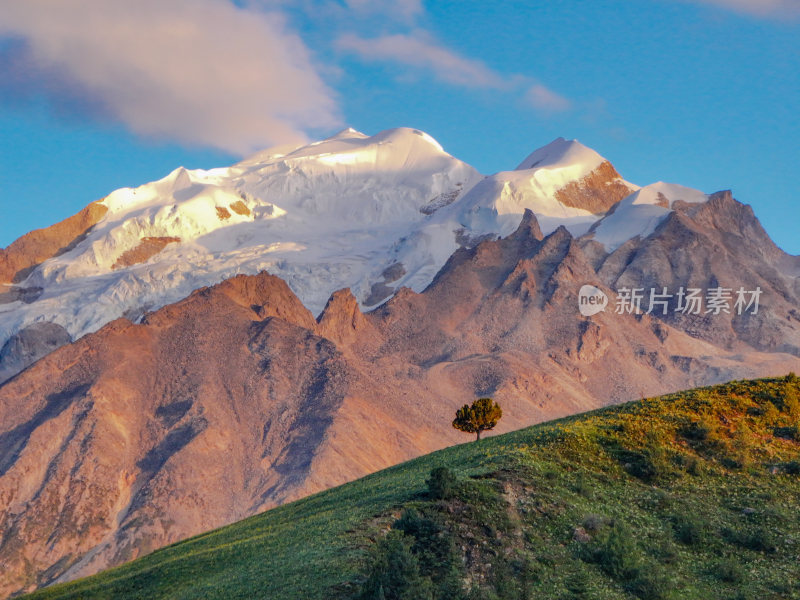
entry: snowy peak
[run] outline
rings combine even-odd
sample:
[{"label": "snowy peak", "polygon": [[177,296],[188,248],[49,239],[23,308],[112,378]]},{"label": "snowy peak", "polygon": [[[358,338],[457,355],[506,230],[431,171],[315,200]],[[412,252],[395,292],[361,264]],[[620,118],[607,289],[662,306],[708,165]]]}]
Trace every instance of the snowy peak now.
[{"label": "snowy peak", "polygon": [[679,185],[658,182],[644,187],[624,198],[614,209],[593,227],[590,236],[604,246],[607,251],[612,251],[633,238],[644,238],[651,234],[672,210],[674,203],[680,201],[693,204],[707,202],[707,195],[697,190]]},{"label": "snowy peak", "polygon": [[582,235],[603,215],[620,200],[639,188],[624,180],[609,162],[596,152],[574,140],[558,138],[549,144],[533,152],[514,170],[497,173],[481,182],[466,195],[463,202],[467,207],[467,212],[462,219],[474,228],[484,226],[480,224],[495,215],[500,222],[499,233],[506,236],[514,230],[525,210],[532,210],[546,235],[564,225],[573,235]]},{"label": "snowy peak", "polygon": [[596,152],[577,141],[558,138],[549,144],[533,152],[514,171],[513,179],[529,178],[541,192],[545,196],[554,200],[567,209],[583,211],[592,215],[601,215],[605,213],[620,200],[638,188],[624,180],[609,161]]},{"label": "snowy peak", "polygon": [[358,138],[363,139],[369,137],[365,134],[351,127],[347,127],[332,136],[331,136],[325,140],[341,139]]},{"label": "snowy peak", "polygon": [[568,168],[581,171],[587,174],[606,161],[601,155],[576,140],[569,140],[559,137],[547,145],[536,150],[520,163],[515,170],[524,170],[536,168]]},{"label": "snowy peak", "polygon": [[280,162],[297,165],[311,161],[318,163],[322,166],[342,166],[349,169],[355,166],[382,168],[392,171],[409,168],[431,159],[453,159],[433,137],[419,130],[408,128],[396,128],[383,131],[373,136],[368,136],[351,128],[347,128],[329,138],[291,149],[280,148],[258,153],[239,163],[236,167],[268,166]]}]

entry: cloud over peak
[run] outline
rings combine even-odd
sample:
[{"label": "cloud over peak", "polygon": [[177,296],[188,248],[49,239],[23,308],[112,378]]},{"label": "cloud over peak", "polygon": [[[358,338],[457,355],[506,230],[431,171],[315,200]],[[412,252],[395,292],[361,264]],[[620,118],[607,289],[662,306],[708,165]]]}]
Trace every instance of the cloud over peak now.
[{"label": "cloud over peak", "polygon": [[0,5],[0,36],[15,38],[24,46],[24,52],[16,51],[17,72],[21,58],[28,63],[29,72],[43,76],[27,83],[46,95],[53,92],[52,76],[56,74],[63,84],[55,90],[69,86],[90,106],[101,106],[106,116],[118,121],[138,135],[212,147],[243,154],[269,145],[302,141],[308,129],[337,127],[339,120],[334,95],[318,75],[307,47],[297,35],[288,30],[280,15],[239,8],[224,0],[140,0],[136,2],[84,0],[11,0]]}]

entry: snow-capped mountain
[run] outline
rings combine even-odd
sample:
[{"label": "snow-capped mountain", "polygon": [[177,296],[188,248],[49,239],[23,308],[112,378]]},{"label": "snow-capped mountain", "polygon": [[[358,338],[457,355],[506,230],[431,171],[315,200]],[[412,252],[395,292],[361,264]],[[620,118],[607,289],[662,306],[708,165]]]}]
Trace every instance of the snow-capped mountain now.
[{"label": "snow-capped mountain", "polygon": [[[25,236],[0,253],[0,284],[4,274],[6,291],[0,295],[0,381],[58,345],[80,337],[123,315],[135,321],[146,313],[236,274],[252,274],[266,270],[284,279],[312,312],[318,314],[332,291],[349,286],[363,308],[377,306],[402,286],[421,292],[456,249],[513,232],[526,208],[533,211],[546,235],[562,224],[575,236],[589,231],[610,248],[631,237],[650,233],[656,220],[670,210],[655,200],[642,209],[644,191],[622,179],[606,159],[576,141],[558,139],[531,154],[514,170],[484,177],[469,165],[447,154],[431,136],[416,129],[398,128],[369,137],[352,129],[303,147],[268,149],[229,167],[207,170],[177,169],[160,180],[134,188],[118,189],[85,210],[92,212],[71,228],[63,224]],[[597,222],[623,198],[635,192],[616,212]],[[690,190],[687,199],[703,195]]]}]

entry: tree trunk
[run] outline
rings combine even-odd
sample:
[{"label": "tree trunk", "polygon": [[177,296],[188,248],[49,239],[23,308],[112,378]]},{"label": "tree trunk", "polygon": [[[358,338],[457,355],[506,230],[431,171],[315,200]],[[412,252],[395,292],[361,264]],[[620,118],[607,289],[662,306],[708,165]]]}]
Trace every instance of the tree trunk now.
[{"label": "tree trunk", "polygon": [[481,431],[479,430],[475,433],[477,434],[477,438],[476,441],[479,441],[480,439]]}]

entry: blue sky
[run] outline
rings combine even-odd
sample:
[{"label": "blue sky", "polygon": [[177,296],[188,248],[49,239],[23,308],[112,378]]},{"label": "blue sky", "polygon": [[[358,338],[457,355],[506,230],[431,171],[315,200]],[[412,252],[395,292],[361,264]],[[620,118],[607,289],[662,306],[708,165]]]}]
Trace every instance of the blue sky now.
[{"label": "blue sky", "polygon": [[796,181],[800,156],[800,3],[796,0],[608,0],[472,2],[273,0],[186,0],[94,3],[89,0],[4,0],[0,12],[0,247],[31,229],[55,223],[116,188],[158,179],[179,165],[207,168],[229,164],[256,148],[325,137],[348,125],[370,134],[395,126],[417,127],[430,133],[451,153],[486,173],[514,168],[529,152],[559,136],[577,139],[606,156],[628,180],[644,185],[661,179],[711,192],[729,188],[740,201],[751,204],[769,233],[784,250],[800,255],[800,203]]}]

